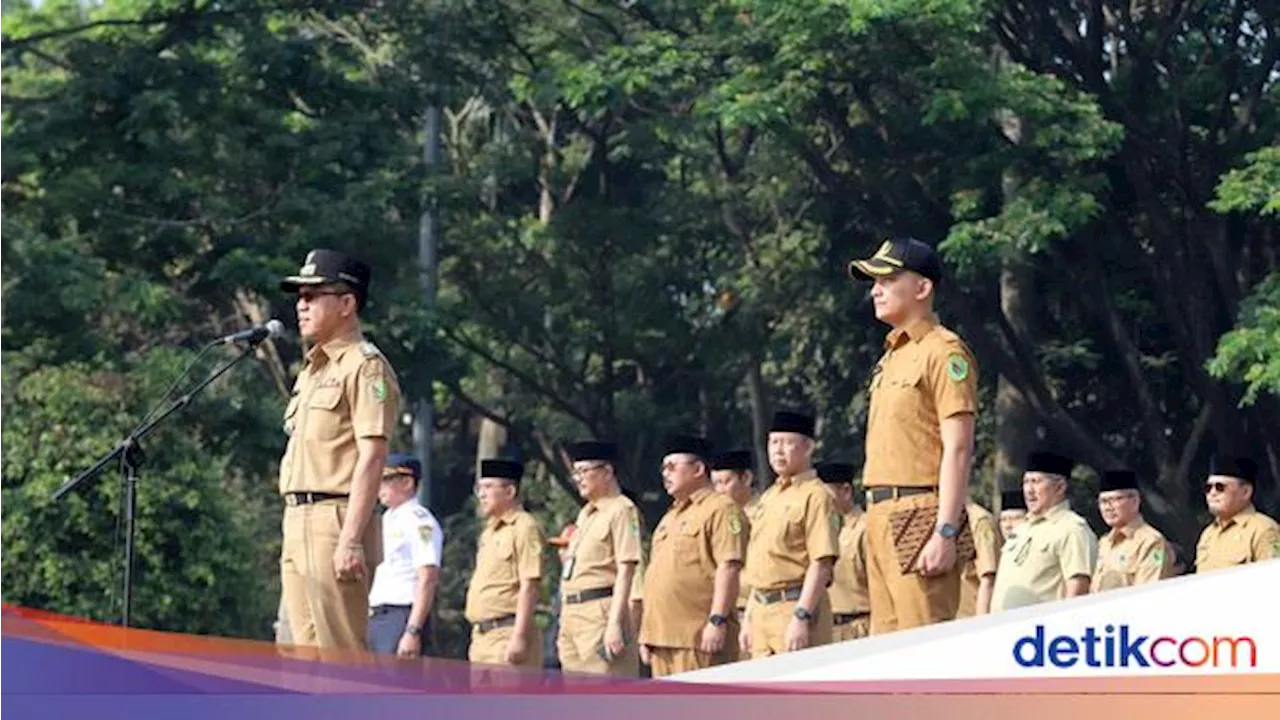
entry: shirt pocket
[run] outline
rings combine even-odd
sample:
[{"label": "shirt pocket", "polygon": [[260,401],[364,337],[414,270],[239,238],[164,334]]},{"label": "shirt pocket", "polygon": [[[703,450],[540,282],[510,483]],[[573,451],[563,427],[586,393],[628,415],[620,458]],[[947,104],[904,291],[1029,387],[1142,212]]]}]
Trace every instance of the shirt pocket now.
[{"label": "shirt pocket", "polygon": [[897,368],[883,379],[880,391],[884,397],[891,415],[898,418],[915,418],[922,394],[920,386],[923,378],[923,368],[919,362],[914,362],[905,367]]},{"label": "shirt pocket", "polygon": [[805,544],[808,533],[808,526],[804,504],[797,504],[786,508],[784,519],[784,540],[789,547],[801,547]]},{"label": "shirt pocket", "polygon": [[343,396],[343,390],[341,386],[322,387],[314,391],[307,402],[308,416],[306,423],[307,433],[310,437],[321,439],[332,439],[336,437],[342,432],[344,423],[341,411]]},{"label": "shirt pocket", "polygon": [[702,535],[702,527],[696,524],[689,523],[676,528],[674,548],[681,563],[696,562],[701,555]]}]

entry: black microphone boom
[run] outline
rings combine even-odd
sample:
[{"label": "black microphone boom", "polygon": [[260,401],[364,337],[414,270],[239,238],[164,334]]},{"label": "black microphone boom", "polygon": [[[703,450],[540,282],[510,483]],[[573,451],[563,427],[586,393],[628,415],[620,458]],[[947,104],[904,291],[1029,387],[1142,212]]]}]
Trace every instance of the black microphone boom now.
[{"label": "black microphone boom", "polygon": [[274,338],[279,337],[283,334],[284,326],[282,322],[276,319],[271,319],[265,323],[224,336],[214,341],[213,345],[221,345],[244,341],[254,344],[261,342],[269,337]]}]

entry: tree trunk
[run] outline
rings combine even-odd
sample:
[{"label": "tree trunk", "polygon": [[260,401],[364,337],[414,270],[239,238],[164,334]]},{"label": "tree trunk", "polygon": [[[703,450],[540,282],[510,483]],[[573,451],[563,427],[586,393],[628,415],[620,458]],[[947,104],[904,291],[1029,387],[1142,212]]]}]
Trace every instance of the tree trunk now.
[{"label": "tree trunk", "polygon": [[767,457],[766,437],[768,424],[767,393],[759,358],[754,356],[750,361],[747,377],[747,385],[751,414],[752,439],[751,446],[755,462],[755,479],[753,491],[760,491],[767,486],[770,475],[770,469]]},{"label": "tree trunk", "polygon": [[[477,482],[480,477],[480,464],[482,460],[500,456],[507,444],[508,438],[507,428],[501,424],[487,417],[481,417],[476,446],[475,469]],[[501,375],[496,371],[491,370],[489,374],[491,393],[496,400],[489,405],[498,414],[502,414],[503,406],[502,398],[503,394],[503,385]]]},{"label": "tree trunk", "polygon": [[[997,378],[996,412],[997,416],[997,451],[995,461],[995,492],[997,496],[1005,489],[1015,489],[1021,486],[1025,458],[1037,443],[1039,426],[1037,415],[1024,394],[1003,374]],[[1023,337],[1034,337],[1035,294],[1033,267],[1021,250],[1011,247],[1003,254],[1000,278],[1000,294],[1001,310],[1011,326]],[[1003,133],[1014,146],[1022,143],[1024,128],[1020,117],[1005,111],[997,116]],[[1011,165],[1002,172],[1001,183],[1002,202],[1007,205],[1017,196],[1022,181],[1016,168]],[[997,51],[997,63],[1007,61],[1002,52]]]}]

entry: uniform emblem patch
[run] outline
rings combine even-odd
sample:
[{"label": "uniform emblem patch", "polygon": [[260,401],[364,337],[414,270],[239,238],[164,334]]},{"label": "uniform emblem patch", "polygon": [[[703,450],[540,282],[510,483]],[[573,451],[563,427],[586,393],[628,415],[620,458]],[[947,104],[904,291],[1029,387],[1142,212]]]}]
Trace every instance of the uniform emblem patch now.
[{"label": "uniform emblem patch", "polygon": [[385,380],[383,378],[379,378],[372,383],[372,392],[376,400],[381,403],[387,399],[388,392]]},{"label": "uniform emblem patch", "polygon": [[1163,565],[1165,558],[1165,554],[1163,549],[1157,549],[1152,552],[1151,561],[1153,565]]},{"label": "uniform emblem patch", "polygon": [[729,518],[728,528],[731,534],[735,536],[741,534],[743,528],[739,517],[736,513]]},{"label": "uniform emblem patch", "polygon": [[430,543],[432,539],[434,530],[430,524],[419,526],[418,531],[421,540],[425,543]]},{"label": "uniform emblem patch", "polygon": [[634,512],[631,514],[630,521],[631,529],[634,535],[639,536],[640,534],[640,528],[638,516]]},{"label": "uniform emblem patch", "polygon": [[947,361],[947,371],[950,379],[957,382],[963,381],[969,375],[969,364],[965,358],[957,354],[952,354]]}]

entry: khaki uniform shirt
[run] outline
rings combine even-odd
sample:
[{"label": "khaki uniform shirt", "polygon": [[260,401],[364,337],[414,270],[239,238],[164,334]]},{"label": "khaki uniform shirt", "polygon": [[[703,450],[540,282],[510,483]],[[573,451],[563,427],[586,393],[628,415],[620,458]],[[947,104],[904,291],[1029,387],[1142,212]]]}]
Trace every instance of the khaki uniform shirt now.
[{"label": "khaki uniform shirt", "polygon": [[391,439],[399,416],[400,391],[396,377],[388,361],[376,347],[357,333],[315,346],[307,353],[305,365],[296,381],[284,415],[284,429],[289,438],[281,464],[279,490],[282,495],[291,492],[350,493],[358,458],[357,439],[376,438]]},{"label": "khaki uniform shirt", "polygon": [[[745,534],[749,545],[755,515],[758,511],[759,503],[759,496],[753,496],[743,508],[743,513]],[[744,571],[740,574],[739,591],[735,606],[738,611],[745,610],[749,600],[751,589],[746,580],[745,563],[746,558],[744,553]]]},{"label": "khaki uniform shirt", "polygon": [[1029,514],[1015,536],[1004,545],[997,570],[991,612],[1047,602],[1065,597],[1067,579],[1075,577],[1091,578],[1097,561],[1097,538],[1085,520],[1071,510],[1067,501],[1062,501],[1041,515]]},{"label": "khaki uniform shirt", "polygon": [[966,503],[966,509],[970,530],[974,540],[976,555],[974,559],[966,563],[962,570],[962,580],[960,602],[957,618],[971,617],[975,615],[977,610],[977,597],[982,576],[995,574],[997,570],[1002,546],[1004,542],[996,518],[984,507],[975,503]]},{"label": "khaki uniform shirt", "polygon": [[521,580],[539,581],[542,576],[542,556],[544,538],[537,520],[529,513],[521,509],[513,509],[498,518],[488,518],[478,541],[475,568],[468,586],[464,613],[468,622],[475,623],[516,614]]},{"label": "khaki uniform shirt", "polygon": [[697,648],[702,630],[712,610],[716,571],[727,563],[740,563],[746,552],[745,524],[741,511],[732,499],[709,488],[701,488],[684,500],[674,503],[659,523],[653,534],[649,565],[645,574],[645,584],[649,591],[640,633],[640,643],[657,647],[676,648]]},{"label": "khaki uniform shirt", "polygon": [[[581,509],[575,521],[576,531],[570,543],[562,574],[561,591],[565,593],[613,587],[617,577],[618,565],[625,563],[640,563],[642,558],[640,542],[641,530],[638,510],[632,501],[624,495],[618,494],[589,503]],[[634,589],[628,600],[637,599]]]},{"label": "khaki uniform shirt", "polygon": [[1120,528],[1112,530],[1099,538],[1099,559],[1091,583],[1091,593],[1153,582],[1172,576],[1174,558],[1163,535],[1138,515],[1131,522]]},{"label": "khaki uniform shirt", "polygon": [[963,413],[976,413],[978,372],[972,353],[958,335],[938,324],[936,318],[930,318],[904,329],[896,329],[889,333],[884,343],[886,351],[875,368],[869,389],[870,399],[866,439],[866,460],[862,475],[864,487],[889,486],[938,486],[942,451],[940,423],[945,419]]},{"label": "khaki uniform shirt", "polygon": [[796,477],[780,477],[761,496],[752,525],[748,548],[746,571],[748,585],[756,592],[801,586],[811,562],[827,558],[835,558],[838,553],[837,535],[841,521],[833,506],[831,497],[812,469]]},{"label": "khaki uniform shirt", "polygon": [[838,537],[839,555],[834,565],[832,585],[828,588],[832,612],[836,614],[861,614],[870,612],[867,579],[867,570],[865,548],[865,513],[856,505],[852,511],[843,515],[843,521]]},{"label": "khaki uniform shirt", "polygon": [[1280,531],[1275,520],[1259,512],[1251,504],[1242,511],[1226,521],[1215,521],[1205,528],[1197,544],[1196,572],[1223,568],[1280,557]]}]

